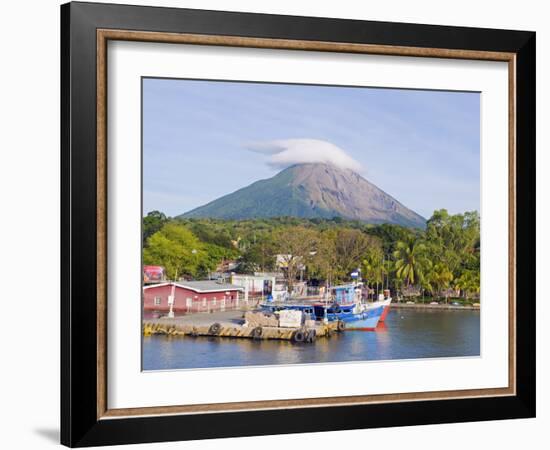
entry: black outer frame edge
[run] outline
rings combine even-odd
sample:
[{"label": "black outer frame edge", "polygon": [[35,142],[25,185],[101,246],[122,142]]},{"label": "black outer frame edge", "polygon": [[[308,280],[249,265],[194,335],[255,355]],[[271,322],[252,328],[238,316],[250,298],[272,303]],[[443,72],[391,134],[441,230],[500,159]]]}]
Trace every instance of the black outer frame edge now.
[{"label": "black outer frame edge", "polygon": [[[369,405],[296,409],[230,413],[231,417],[226,414],[208,414],[184,416],[161,416],[141,418],[102,420],[79,442],[77,446],[116,445],[128,443],[147,443],[169,441],[197,440],[217,438],[257,436],[313,432],[340,431],[358,429],[393,427],[525,418],[533,417],[529,409],[516,397],[500,397],[492,399],[474,399]],[[216,423],[216,435],[211,433],[212,423]]]},{"label": "black outer frame edge", "polygon": [[[535,294],[534,250],[535,246],[535,33],[529,32],[303,17],[89,3],[71,3],[61,6],[61,234],[61,442],[68,446],[86,446],[292,433],[534,417],[535,413]],[[517,258],[518,268],[517,294],[529,301],[517,302],[517,395],[513,397],[481,398],[242,412],[125,418],[96,420],[96,365],[96,268],[96,28],[105,28],[295,39],[513,52],[517,54]],[[216,436],[209,432],[213,420],[217,423]]]},{"label": "black outer frame edge", "polygon": [[60,78],[60,110],[61,114],[60,129],[60,140],[61,144],[60,163],[61,181],[60,185],[61,199],[60,260],[61,264],[60,281],[61,303],[61,324],[60,343],[61,347],[60,370],[60,385],[61,433],[60,438],[62,443],[68,444],[71,440],[70,377],[71,379],[70,360],[70,266],[70,162],[70,69],[70,9],[66,6],[61,8],[61,26],[60,53],[61,57]]},{"label": "black outer frame edge", "polygon": [[536,34],[531,32],[529,39],[517,52],[516,69],[516,195],[517,199],[516,210],[516,300],[516,330],[516,367],[517,395],[531,411],[534,418],[536,411],[536,247],[536,107]]},{"label": "black outer frame edge", "polygon": [[385,45],[506,52],[516,52],[529,38],[531,32],[511,30],[386,22],[299,16],[238,12],[114,4],[103,4],[83,2],[70,2],[73,8],[83,20],[100,28],[166,32],[273,38],[335,42],[362,43]]},{"label": "black outer frame edge", "polygon": [[73,447],[96,424],[97,392],[97,332],[96,328],[97,302],[96,274],[97,270],[96,223],[96,41],[94,22],[88,21],[86,11],[82,11],[79,5],[66,4],[61,7],[62,38],[61,69],[63,81],[62,91],[62,152],[62,183],[61,290],[62,294],[61,309],[61,375],[61,443]]}]

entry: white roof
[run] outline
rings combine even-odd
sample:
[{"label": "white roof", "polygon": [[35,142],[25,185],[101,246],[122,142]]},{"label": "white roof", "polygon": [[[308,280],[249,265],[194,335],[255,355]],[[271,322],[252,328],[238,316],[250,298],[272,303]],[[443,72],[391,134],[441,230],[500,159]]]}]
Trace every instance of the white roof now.
[{"label": "white roof", "polygon": [[199,293],[210,292],[240,291],[244,291],[242,287],[226,283],[220,283],[216,281],[212,280],[201,280],[197,281],[187,281],[169,282],[163,283],[144,286],[143,290],[148,289],[155,287],[174,285],[177,287],[188,289]]}]

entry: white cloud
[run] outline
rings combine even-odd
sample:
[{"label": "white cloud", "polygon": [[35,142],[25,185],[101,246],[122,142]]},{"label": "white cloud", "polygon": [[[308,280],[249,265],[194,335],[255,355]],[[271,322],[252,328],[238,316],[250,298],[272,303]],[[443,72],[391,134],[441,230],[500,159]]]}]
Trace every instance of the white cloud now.
[{"label": "white cloud", "polygon": [[322,163],[331,164],[340,168],[351,169],[357,172],[361,169],[361,165],[343,150],[337,146],[329,142],[315,139],[287,139],[253,143],[246,145],[249,150],[269,156],[267,163],[271,166],[277,168],[284,168],[295,164],[306,163]]}]

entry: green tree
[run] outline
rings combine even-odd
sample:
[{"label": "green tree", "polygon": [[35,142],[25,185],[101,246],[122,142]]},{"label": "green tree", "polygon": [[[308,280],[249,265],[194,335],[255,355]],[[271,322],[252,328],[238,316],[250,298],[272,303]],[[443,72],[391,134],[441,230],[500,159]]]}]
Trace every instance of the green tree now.
[{"label": "green tree", "polygon": [[296,281],[298,273],[306,267],[312,260],[316,253],[319,240],[319,233],[312,229],[301,226],[291,226],[278,229],[274,234],[274,241],[279,257],[279,261],[282,267],[289,290],[291,292]]},{"label": "green tree", "polygon": [[165,214],[159,211],[155,210],[150,212],[143,218],[142,225],[142,233],[143,245],[145,246],[148,238],[161,229],[168,220]]},{"label": "green tree", "polygon": [[404,281],[407,286],[420,284],[426,272],[431,267],[431,262],[426,256],[426,252],[427,248],[425,244],[413,238],[411,238],[406,241],[399,241],[396,245],[396,249],[394,252],[396,276]]},{"label": "green tree", "polygon": [[275,269],[276,247],[271,237],[267,235],[260,235],[256,242],[249,245],[243,250],[239,260],[238,272],[247,273],[252,273],[258,271],[271,271]]},{"label": "green tree", "polygon": [[147,246],[143,252],[143,260],[144,264],[160,265],[165,267],[169,278],[176,280],[181,276],[186,275],[195,277],[199,272],[199,268],[207,266],[208,262],[208,256],[201,242],[185,227],[174,222],[168,222],[148,239]]},{"label": "green tree", "polygon": [[384,255],[382,247],[372,246],[366,253],[362,263],[362,275],[364,280],[366,280],[368,286],[372,288],[376,287],[376,295],[379,291],[379,285],[384,283],[384,276],[386,271],[384,265]]},{"label": "green tree", "polygon": [[455,287],[461,290],[464,297],[466,299],[471,295],[479,294],[480,290],[480,275],[479,271],[473,270],[465,270],[459,278],[455,282]]},{"label": "green tree", "polygon": [[369,250],[374,247],[380,247],[378,239],[372,236],[367,235],[361,231],[356,229],[343,228],[338,230],[336,235],[335,244],[337,275],[340,280],[345,280],[349,278],[351,272],[361,267],[363,261]]},{"label": "green tree", "polygon": [[455,277],[458,276],[463,268],[468,265],[475,264],[477,256],[479,253],[479,214],[475,211],[462,214],[451,215],[444,209],[435,211],[428,221],[426,232],[426,241],[429,247],[430,256],[433,261],[442,262],[452,271]]},{"label": "green tree", "polygon": [[370,235],[378,237],[381,241],[386,259],[389,259],[389,256],[396,250],[396,246],[399,241],[403,241],[404,242],[414,237],[416,237],[419,232],[399,225],[385,223],[380,225],[366,227],[365,232]]},{"label": "green tree", "polygon": [[[449,268],[443,263],[437,263],[429,270],[426,277],[425,277],[427,281],[426,285],[434,297],[436,295],[440,297],[443,291],[449,288],[450,284],[453,279],[453,275]],[[447,302],[447,295],[445,297]]]},{"label": "green tree", "polygon": [[188,257],[184,248],[170,240],[160,232],[157,232],[148,239],[148,245],[143,251],[143,263],[149,265],[158,265],[162,266],[166,269],[166,273],[169,279],[177,280],[186,266],[188,261]]},{"label": "green tree", "polygon": [[198,260],[197,274],[199,277],[206,276],[217,268],[219,264],[226,260],[232,260],[238,258],[238,251],[235,249],[230,249],[210,243],[203,243],[202,245],[205,255]]},{"label": "green tree", "polygon": [[316,248],[316,252],[310,262],[308,270],[308,274],[325,280],[326,287],[332,286],[335,276],[337,262],[335,245],[336,241],[336,232],[331,228],[320,233]]},{"label": "green tree", "polygon": [[234,238],[233,227],[230,221],[220,221],[212,219],[190,219],[185,220],[181,220],[181,224],[186,226],[202,242],[210,244],[214,244],[221,247],[230,248],[234,248],[232,242]]}]

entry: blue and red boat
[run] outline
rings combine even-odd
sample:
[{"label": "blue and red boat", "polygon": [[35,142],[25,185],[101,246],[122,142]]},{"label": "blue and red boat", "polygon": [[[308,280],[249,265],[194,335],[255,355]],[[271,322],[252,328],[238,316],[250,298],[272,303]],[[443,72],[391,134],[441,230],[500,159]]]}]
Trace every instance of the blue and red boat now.
[{"label": "blue and red boat", "polygon": [[352,330],[371,331],[375,330],[379,322],[384,320],[381,319],[386,316],[392,300],[391,298],[386,298],[370,303],[362,303],[359,312],[352,317],[339,319],[344,321],[346,325],[345,328],[348,330]]},{"label": "blue and red boat", "polygon": [[379,322],[384,320],[389,310],[392,299],[389,295],[389,290],[387,296],[381,295],[378,301],[372,302],[358,302],[343,304],[335,302],[330,305],[320,303],[306,304],[268,304],[262,305],[263,309],[273,312],[284,310],[301,310],[310,320],[333,322],[338,321],[344,324],[345,329],[352,330],[357,330],[370,331],[375,329]]},{"label": "blue and red boat", "polygon": [[[371,325],[380,311],[378,308],[383,305],[383,309],[378,321],[380,322],[384,322],[390,309],[391,300],[390,295],[390,290],[386,289],[379,296],[378,301],[370,303],[361,303],[361,289],[362,283],[355,283],[343,285],[335,286],[331,288],[333,295],[334,301],[339,304],[354,303],[362,304],[365,311],[368,315],[369,321],[365,322],[365,326],[364,329],[372,329]],[[352,329],[356,329],[354,324]]]}]

